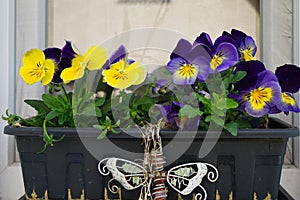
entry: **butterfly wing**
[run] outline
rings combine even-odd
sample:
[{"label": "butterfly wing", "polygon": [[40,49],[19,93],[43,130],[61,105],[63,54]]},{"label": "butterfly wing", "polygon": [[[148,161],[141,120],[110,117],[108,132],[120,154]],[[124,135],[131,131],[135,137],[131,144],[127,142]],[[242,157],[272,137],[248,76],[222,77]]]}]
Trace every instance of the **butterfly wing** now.
[{"label": "butterfly wing", "polygon": [[195,188],[201,184],[203,177],[207,174],[208,170],[206,164],[202,163],[189,163],[181,165],[172,168],[168,171],[167,176],[167,181],[168,183],[173,189],[181,194],[186,195],[190,194]]},{"label": "butterfly wing", "polygon": [[140,165],[134,162],[129,161],[124,159],[116,158],[105,158],[99,162],[98,168],[99,172],[103,175],[107,175],[111,173],[114,180],[118,181],[125,189],[129,190],[133,190],[143,185],[146,181],[146,175],[147,173],[145,169]]}]

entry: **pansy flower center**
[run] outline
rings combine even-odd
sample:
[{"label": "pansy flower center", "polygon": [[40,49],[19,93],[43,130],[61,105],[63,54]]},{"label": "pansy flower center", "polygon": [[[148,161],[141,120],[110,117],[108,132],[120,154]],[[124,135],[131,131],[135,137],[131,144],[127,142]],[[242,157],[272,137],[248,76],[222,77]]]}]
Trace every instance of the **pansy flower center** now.
[{"label": "pansy flower center", "polygon": [[39,70],[43,70],[47,71],[48,70],[46,66],[45,67],[45,62],[43,66],[43,64],[41,64],[40,60],[37,64],[37,67],[41,69]]},{"label": "pansy flower center", "polygon": [[117,80],[121,80],[119,79],[123,80],[128,79],[127,74],[122,70],[120,71],[115,71],[117,72],[113,75],[113,79]]},{"label": "pansy flower center", "polygon": [[285,93],[284,92],[280,95],[282,95],[282,101],[286,104],[294,106],[295,104],[295,103],[294,99]]},{"label": "pansy flower center", "polygon": [[42,77],[44,72],[42,68],[38,67],[37,68],[33,68],[29,73],[30,78],[31,77],[34,77],[38,79],[38,78]]},{"label": "pansy flower center", "polygon": [[178,69],[178,74],[183,77],[190,78],[196,74],[196,71],[195,66],[194,68],[192,64],[183,64],[179,70]]},{"label": "pansy flower center", "polygon": [[252,54],[253,54],[253,50],[255,50],[251,47],[249,45],[246,49],[242,48],[239,49],[240,52],[245,61],[249,61],[254,60],[254,58]]},{"label": "pansy flower center", "polygon": [[222,56],[218,54],[217,54],[213,56],[211,61],[210,64],[211,69],[213,69],[214,71],[218,68],[217,67],[221,65],[223,61]]},{"label": "pansy flower center", "polygon": [[272,89],[270,88],[257,88],[259,89],[255,89],[250,92],[245,96],[245,100],[251,101],[250,102],[250,103],[254,110],[261,110],[264,106],[265,108],[266,103],[270,102],[272,98]]}]

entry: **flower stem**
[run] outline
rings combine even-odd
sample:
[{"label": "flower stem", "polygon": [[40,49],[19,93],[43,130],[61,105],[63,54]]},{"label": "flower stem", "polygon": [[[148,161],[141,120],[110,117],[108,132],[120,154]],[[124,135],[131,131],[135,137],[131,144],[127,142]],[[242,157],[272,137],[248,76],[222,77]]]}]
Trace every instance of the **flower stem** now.
[{"label": "flower stem", "polygon": [[87,69],[85,72],[85,94],[88,94],[89,84],[89,77],[88,79],[89,75]]},{"label": "flower stem", "polygon": [[66,102],[68,102],[68,100],[69,100],[65,89],[63,85],[62,85],[60,82],[59,87]]}]

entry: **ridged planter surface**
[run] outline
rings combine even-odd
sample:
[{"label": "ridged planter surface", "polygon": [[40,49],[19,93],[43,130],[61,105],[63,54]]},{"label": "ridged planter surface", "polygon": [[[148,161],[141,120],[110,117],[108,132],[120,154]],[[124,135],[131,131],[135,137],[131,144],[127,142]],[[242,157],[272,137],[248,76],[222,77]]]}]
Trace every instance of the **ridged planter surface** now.
[{"label": "ridged planter surface", "polygon": [[[119,194],[109,194],[105,195],[104,191],[111,176],[102,176],[98,170],[99,160],[108,157],[115,157],[127,159],[132,159],[110,152],[109,145],[113,144],[129,151],[142,153],[144,149],[140,137],[133,137],[134,134],[139,135],[136,129],[129,129],[124,133],[117,135],[110,134],[106,139],[96,140],[99,132],[93,129],[47,128],[48,132],[57,137],[65,135],[65,139],[52,147],[48,147],[44,153],[38,153],[44,144],[42,138],[43,128],[21,127],[12,127],[6,126],[4,132],[9,135],[15,135],[20,156],[26,195],[30,197],[34,191],[39,197],[47,195],[49,199],[58,199],[79,198],[84,194],[85,199],[105,199],[108,195],[110,199],[117,199]],[[177,150],[185,141],[194,140],[188,149],[173,162],[168,164],[165,169],[166,170],[178,165],[191,162],[197,162],[210,163],[218,169],[219,175],[218,181],[211,183],[205,177],[201,184],[207,191],[207,199],[211,200],[218,199],[231,199],[241,200],[260,199],[264,199],[269,196],[273,199],[277,198],[282,167],[288,138],[299,136],[299,128],[292,127],[276,119],[270,119],[270,129],[240,129],[236,138],[226,132],[222,133],[217,143],[207,156],[199,159],[199,151],[205,137],[206,131],[199,131],[195,137],[191,136],[189,132],[178,132],[179,139],[173,139],[176,132],[162,130],[160,134],[164,145],[170,145],[163,155],[167,158],[176,155]],[[140,189],[129,191],[122,188],[122,200],[138,199]],[[173,200],[178,199],[178,193],[168,186],[168,199]],[[96,154],[92,153],[86,148],[87,144],[100,149]],[[188,196],[180,195],[184,199],[193,199],[192,194]],[[78,138],[77,131],[81,132]],[[195,192],[200,188],[196,187]],[[83,144],[80,137],[84,140]]]}]

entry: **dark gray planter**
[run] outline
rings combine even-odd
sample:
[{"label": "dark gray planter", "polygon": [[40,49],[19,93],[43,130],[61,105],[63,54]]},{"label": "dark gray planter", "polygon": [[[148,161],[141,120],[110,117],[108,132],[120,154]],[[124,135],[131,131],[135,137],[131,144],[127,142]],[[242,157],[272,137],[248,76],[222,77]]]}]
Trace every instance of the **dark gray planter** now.
[{"label": "dark gray planter", "polygon": [[[106,146],[110,141],[121,147],[129,151],[137,152],[143,152],[143,147],[140,138],[132,137],[126,134],[115,135],[111,134],[105,139],[98,141],[94,138],[99,134],[93,129],[84,129],[86,132],[85,143],[90,141],[92,145],[99,145],[99,150],[98,159],[92,156],[82,143],[77,134],[76,129],[62,128],[48,128],[48,132],[54,134],[57,138],[65,134],[65,138],[62,142],[56,143],[54,147],[50,147],[43,153],[37,154],[43,145],[41,128],[22,127],[18,128],[6,126],[4,132],[9,135],[15,135],[20,156],[26,194],[30,196],[34,190],[40,198],[47,191],[49,199],[67,199],[70,190],[73,198],[79,198],[83,190],[86,199],[104,199],[104,188],[111,177],[104,177],[97,170],[99,159],[112,156]],[[216,145],[206,157],[201,159],[197,157],[206,132],[199,131],[192,144],[184,154],[179,157],[176,161],[166,167],[166,170],[177,165],[189,162],[201,162],[210,163],[218,169],[219,173],[219,177],[217,181],[212,183],[204,179],[201,185],[206,189],[208,195],[208,199],[216,199],[216,190],[220,195],[222,199],[228,199],[231,192],[233,199],[242,200],[254,199],[254,192],[257,196],[257,199],[263,199],[269,194],[275,200],[278,195],[281,172],[288,138],[298,136],[299,132],[298,128],[292,127],[276,119],[270,119],[270,129],[245,129],[239,130],[238,136],[234,137],[224,131],[221,136]],[[168,152],[163,152],[168,160],[168,155],[176,153],[176,149],[181,141],[192,139],[187,131],[180,136],[181,139],[173,142],[173,149]],[[137,199],[140,190],[128,191],[122,189],[122,199]],[[174,136],[174,132],[170,131],[161,131],[162,142],[166,144],[170,142]],[[178,194],[169,186],[168,199],[177,199]],[[109,194],[109,198],[118,198],[116,196]],[[122,158],[123,155],[113,155],[113,156]],[[183,199],[192,199],[191,195]],[[133,132],[137,130],[129,130],[129,132]]]}]

